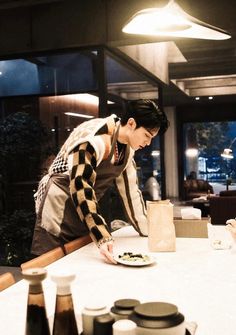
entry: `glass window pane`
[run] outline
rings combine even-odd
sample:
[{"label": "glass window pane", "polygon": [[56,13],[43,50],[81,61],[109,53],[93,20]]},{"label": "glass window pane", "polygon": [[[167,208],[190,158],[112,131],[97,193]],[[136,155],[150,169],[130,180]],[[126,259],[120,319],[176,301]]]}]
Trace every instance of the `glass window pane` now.
[{"label": "glass window pane", "polygon": [[[185,146],[184,150],[185,154],[185,172],[184,174],[185,178],[191,178],[194,172],[198,179],[203,179],[210,182],[214,189],[214,193],[218,194],[222,190],[226,189],[227,185],[230,184],[230,189],[236,189],[235,181],[236,177],[235,173],[236,169],[236,142],[235,138],[236,136],[236,122],[207,122],[185,123],[183,130],[184,132]],[[221,156],[225,149],[230,149],[230,156]],[[197,149],[194,152],[193,149]]]},{"label": "glass window pane", "polygon": [[[110,53],[106,53],[106,59],[107,81],[108,92],[113,95],[125,99],[123,100],[148,99],[155,99],[157,102],[158,96],[158,88],[157,83],[154,83],[140,72],[124,63],[124,61],[118,60]],[[138,173],[139,185],[143,193],[145,198],[151,200],[148,193],[146,191],[146,186],[147,180],[154,175],[158,189],[158,195],[161,196],[161,175],[160,152],[160,148],[159,137],[155,137],[150,146],[135,152],[135,159]],[[122,103],[115,106],[122,109]]]},{"label": "glass window pane", "polygon": [[4,192],[0,198],[0,209],[9,211],[19,209],[25,209],[34,210],[33,192],[37,189],[38,181],[46,171],[56,153],[74,128],[89,118],[98,116],[98,107],[99,103],[97,91],[98,83],[97,72],[97,50],[85,50],[77,52],[30,57],[23,59],[0,61],[0,178],[4,185]]},{"label": "glass window pane", "polygon": [[29,57],[26,59],[20,59],[0,61],[0,96],[35,95],[53,95],[66,94],[80,91],[87,92],[85,91],[97,90],[96,67],[97,55],[96,51],[86,51],[78,52],[36,57]]}]

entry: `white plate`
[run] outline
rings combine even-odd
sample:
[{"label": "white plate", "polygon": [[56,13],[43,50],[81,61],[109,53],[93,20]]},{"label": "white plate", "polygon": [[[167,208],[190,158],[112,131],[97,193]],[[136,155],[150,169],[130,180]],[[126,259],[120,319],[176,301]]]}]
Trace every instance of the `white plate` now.
[{"label": "white plate", "polygon": [[129,260],[125,260],[119,257],[119,255],[123,256],[123,253],[117,255],[115,255],[114,258],[117,262],[117,263],[128,266],[137,267],[150,265],[156,262],[155,258],[152,255],[148,254],[141,254],[143,255],[147,255],[148,257],[149,258],[145,261],[141,260],[133,260],[135,261]]}]

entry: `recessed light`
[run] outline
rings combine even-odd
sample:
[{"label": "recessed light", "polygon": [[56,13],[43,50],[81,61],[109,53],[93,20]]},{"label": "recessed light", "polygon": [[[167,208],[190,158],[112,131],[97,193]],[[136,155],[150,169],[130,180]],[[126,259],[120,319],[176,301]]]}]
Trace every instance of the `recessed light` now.
[{"label": "recessed light", "polygon": [[157,157],[160,156],[160,151],[158,150],[153,150],[151,153],[151,154],[153,157]]},{"label": "recessed light", "polygon": [[70,112],[65,112],[64,114],[71,116],[79,117],[84,118],[91,119],[89,118],[94,118],[94,116],[85,114]]}]

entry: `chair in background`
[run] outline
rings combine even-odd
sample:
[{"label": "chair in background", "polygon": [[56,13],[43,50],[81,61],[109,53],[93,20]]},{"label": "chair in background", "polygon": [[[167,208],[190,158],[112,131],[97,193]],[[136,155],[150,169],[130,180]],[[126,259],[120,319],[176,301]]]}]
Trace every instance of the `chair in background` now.
[{"label": "chair in background", "polygon": [[14,284],[16,282],[14,277],[12,273],[8,272],[5,273],[1,275],[0,276],[0,291],[2,291],[7,288]]},{"label": "chair in background", "polygon": [[65,254],[62,248],[61,247],[57,247],[41,255],[36,257],[33,259],[21,264],[21,266],[20,266],[22,271],[31,268],[40,267],[44,267],[63,257],[64,257]]},{"label": "chair in background", "polygon": [[232,196],[236,196],[236,190],[226,190],[224,191],[220,191],[219,195],[222,196],[227,196],[231,197]]},{"label": "chair in background", "polygon": [[211,223],[214,225],[225,225],[227,220],[230,219],[234,219],[236,216],[236,198],[235,193],[229,193],[227,194],[225,190],[224,192],[220,192],[220,196],[210,197],[209,199],[210,207],[210,211]]},{"label": "chair in background", "polygon": [[184,191],[183,200],[192,200],[193,198],[197,198],[201,196],[206,196],[210,194],[214,194],[214,191],[212,186],[208,181],[201,179],[186,179],[188,180],[184,180]]},{"label": "chair in background", "polygon": [[64,249],[66,254],[68,254],[92,242],[90,235],[86,235],[81,237],[80,237],[72,241],[68,242],[65,244],[64,245]]}]

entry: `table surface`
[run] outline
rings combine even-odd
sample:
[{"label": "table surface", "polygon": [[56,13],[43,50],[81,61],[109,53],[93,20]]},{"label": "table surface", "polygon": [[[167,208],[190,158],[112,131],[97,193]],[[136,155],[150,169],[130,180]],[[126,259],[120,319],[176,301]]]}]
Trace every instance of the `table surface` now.
[{"label": "table surface", "polygon": [[[230,250],[212,250],[208,239],[194,238],[176,238],[176,252],[152,253],[157,261],[153,265],[142,267],[131,267],[120,265],[113,265],[107,264],[100,258],[96,246],[92,243],[68,255],[48,266],[48,277],[43,283],[47,312],[51,321],[54,313],[56,288],[49,275],[59,270],[73,271],[77,276],[71,287],[73,296],[75,313],[79,315],[86,304],[93,301],[101,301],[110,307],[116,299],[133,298],[138,299],[142,302],[163,301],[176,304],[180,312],[185,315],[186,321],[195,321],[198,325],[196,335],[235,335],[236,323],[236,255]],[[24,335],[28,285],[26,280],[22,280],[0,293],[0,332],[4,335]],[[118,254],[127,251],[141,252],[148,253],[147,238],[139,237],[132,227],[125,227],[113,233],[115,237],[115,249]],[[220,227],[224,235],[224,227]]]}]

